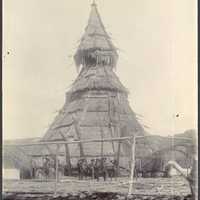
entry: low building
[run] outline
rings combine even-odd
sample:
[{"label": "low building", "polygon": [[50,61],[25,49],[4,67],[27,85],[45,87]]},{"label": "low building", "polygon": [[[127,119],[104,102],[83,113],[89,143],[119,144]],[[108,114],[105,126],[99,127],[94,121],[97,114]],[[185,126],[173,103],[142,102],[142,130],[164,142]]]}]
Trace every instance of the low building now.
[{"label": "low building", "polygon": [[6,158],[3,162],[2,175],[3,179],[6,180],[19,180],[20,178],[20,169],[17,168],[13,160],[7,159]]}]

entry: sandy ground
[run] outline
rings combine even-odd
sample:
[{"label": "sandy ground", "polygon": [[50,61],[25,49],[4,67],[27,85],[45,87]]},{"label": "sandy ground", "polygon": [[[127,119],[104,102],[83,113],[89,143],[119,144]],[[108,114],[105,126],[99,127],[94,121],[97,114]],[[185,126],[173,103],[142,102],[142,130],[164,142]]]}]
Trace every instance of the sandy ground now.
[{"label": "sandy ground", "polygon": [[[171,178],[139,178],[136,180],[134,180],[134,194],[151,195],[178,195],[185,196],[190,194],[190,189],[188,183],[181,177],[175,177]],[[105,182],[101,179],[99,182],[92,180],[88,180],[78,181],[77,178],[67,177],[59,182],[57,185],[57,190],[59,195],[64,195],[68,193],[75,194],[79,192],[85,191],[92,192],[115,192],[120,193],[127,194],[128,190],[128,184],[125,184],[128,182],[128,178],[120,178],[116,181],[111,181],[109,180]],[[3,193],[19,193],[23,192],[28,193],[35,193],[39,192],[46,193],[53,193],[55,189],[55,183],[52,179],[52,181],[43,182],[39,180],[23,180],[17,181],[3,180]]]}]

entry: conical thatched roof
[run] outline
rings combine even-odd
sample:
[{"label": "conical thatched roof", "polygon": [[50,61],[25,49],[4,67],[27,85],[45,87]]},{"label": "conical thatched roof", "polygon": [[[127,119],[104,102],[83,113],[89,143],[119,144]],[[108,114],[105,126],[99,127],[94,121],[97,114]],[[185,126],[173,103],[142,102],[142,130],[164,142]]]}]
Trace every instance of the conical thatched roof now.
[{"label": "conical thatched roof", "polygon": [[96,56],[97,54],[108,55],[112,58],[112,65],[115,66],[118,58],[118,55],[116,49],[112,43],[108,34],[106,31],[101,19],[101,18],[97,9],[97,6],[94,2],[92,5],[90,16],[89,18],[87,27],[85,28],[85,32],[82,38],[76,53],[74,57],[77,67],[78,67],[82,64],[84,64],[84,60],[83,62],[84,56],[85,56],[92,51],[93,51],[93,56]]},{"label": "conical thatched roof", "polygon": [[83,50],[96,48],[108,50],[115,50],[115,48],[111,41],[109,36],[105,29],[100,16],[98,12],[96,4],[92,4],[92,7],[87,27],[85,28],[85,32],[81,40],[81,42],[78,48],[78,50]]}]

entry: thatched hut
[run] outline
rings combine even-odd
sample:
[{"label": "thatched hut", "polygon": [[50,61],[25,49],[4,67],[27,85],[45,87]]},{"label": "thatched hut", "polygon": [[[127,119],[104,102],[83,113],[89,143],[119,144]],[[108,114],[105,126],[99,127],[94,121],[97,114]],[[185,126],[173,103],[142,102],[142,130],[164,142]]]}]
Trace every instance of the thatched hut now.
[{"label": "thatched hut", "polygon": [[[144,129],[138,121],[136,115],[129,105],[128,98],[128,91],[122,84],[113,69],[116,67],[118,57],[117,50],[111,41],[111,39],[106,31],[101,19],[95,3],[93,2],[87,27],[76,52],[74,58],[77,69],[79,73],[71,88],[66,94],[66,100],[64,105],[56,117],[43,138],[44,141],[57,140],[73,140],[96,139],[117,137],[137,135],[144,135],[145,133]],[[65,146],[63,150],[66,154],[68,160],[75,157],[91,157],[106,156],[115,157],[118,161],[121,156],[120,164],[128,167],[128,162],[130,155],[130,149],[126,142],[116,143],[118,142],[104,142],[102,143],[80,144]]]},{"label": "thatched hut", "polygon": [[[2,164],[3,168],[3,179],[26,179],[31,177],[31,157],[27,154],[30,153],[31,155],[31,147],[28,149],[24,149],[21,147],[19,148],[11,145],[19,143],[16,140],[14,141],[8,141],[4,142],[6,143],[3,149],[3,160]],[[5,146],[8,145],[9,143],[9,146]]]},{"label": "thatched hut", "polygon": [[[95,3],[93,2],[88,23],[80,43],[74,57],[75,63],[78,71],[78,75],[71,88],[66,93],[65,103],[55,118],[44,136],[40,141],[71,141],[93,139],[100,139],[121,137],[128,136],[148,135],[142,126],[139,122],[135,113],[131,108],[128,101],[128,91],[122,84],[115,73],[114,69],[117,63],[118,55],[117,51],[104,27]],[[65,145],[61,146],[59,152],[59,160],[69,167],[81,157],[89,159],[99,157],[115,158],[120,166],[126,169],[129,169],[131,158],[131,144],[127,141],[116,142],[111,141],[107,142],[84,143]],[[151,136],[137,142],[136,147],[136,169],[139,165],[139,169],[145,171],[158,171],[163,169],[163,153],[170,148],[170,140],[157,136],[153,137]],[[30,157],[34,158],[38,165],[42,164],[42,157],[46,156],[55,159],[56,145],[46,145],[35,148],[35,146],[26,147],[24,151],[29,152],[27,162],[19,160],[24,156],[17,157],[22,165],[17,167],[21,169],[24,166],[29,169],[31,161]],[[12,149],[12,152],[17,152],[17,149]],[[12,156],[13,159],[21,154]],[[166,155],[165,161],[169,159]],[[184,160],[182,157],[180,160]]]},{"label": "thatched hut", "polygon": [[55,157],[54,153],[50,155],[48,147],[39,145],[33,145],[24,146],[24,144],[28,144],[38,142],[42,139],[40,138],[27,138],[25,139],[5,140],[3,143],[4,146],[3,151],[3,178],[6,179],[23,179],[36,178],[36,170],[43,168],[44,160],[47,157]]}]

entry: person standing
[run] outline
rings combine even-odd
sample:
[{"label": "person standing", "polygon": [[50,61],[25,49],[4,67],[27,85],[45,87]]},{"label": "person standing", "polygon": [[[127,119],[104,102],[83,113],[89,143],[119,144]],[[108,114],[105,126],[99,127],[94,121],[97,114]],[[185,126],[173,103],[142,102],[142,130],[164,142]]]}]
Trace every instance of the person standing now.
[{"label": "person standing", "polygon": [[98,182],[99,180],[99,178],[101,166],[101,161],[98,159],[96,159],[94,169],[94,175],[95,179],[97,179]]},{"label": "person standing", "polygon": [[95,177],[95,161],[96,160],[92,159],[91,160],[89,167],[91,171],[91,176],[93,180]]}]

